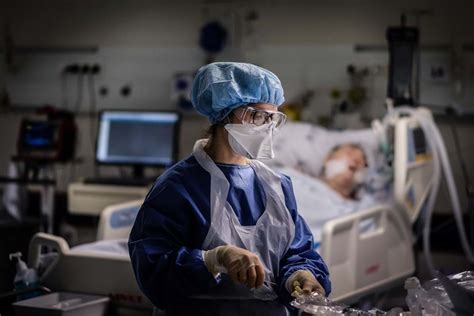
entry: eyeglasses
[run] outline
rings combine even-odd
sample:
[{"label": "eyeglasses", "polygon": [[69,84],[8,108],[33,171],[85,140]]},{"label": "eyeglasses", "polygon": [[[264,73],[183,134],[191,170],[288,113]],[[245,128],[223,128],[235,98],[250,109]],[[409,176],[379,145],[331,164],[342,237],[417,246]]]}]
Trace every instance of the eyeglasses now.
[{"label": "eyeglasses", "polygon": [[237,117],[241,119],[244,124],[253,124],[259,126],[273,122],[275,123],[275,127],[277,128],[283,125],[286,121],[287,117],[284,113],[276,111],[260,110],[250,107],[245,107],[247,108],[238,110],[242,112]]}]

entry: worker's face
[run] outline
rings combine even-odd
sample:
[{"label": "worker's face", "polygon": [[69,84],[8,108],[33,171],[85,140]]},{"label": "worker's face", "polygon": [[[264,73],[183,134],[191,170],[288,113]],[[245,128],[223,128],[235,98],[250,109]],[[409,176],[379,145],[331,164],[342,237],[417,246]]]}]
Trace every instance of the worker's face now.
[{"label": "worker's face", "polygon": [[251,106],[247,105],[236,109],[227,117],[230,119],[224,128],[227,132],[229,145],[235,153],[253,159],[271,159],[275,156],[272,148],[273,142],[273,136],[277,126],[281,126],[286,120],[286,116],[282,113],[277,111],[277,107],[273,105],[264,103],[259,103]]},{"label": "worker's face", "polygon": [[366,169],[367,163],[364,153],[362,150],[356,147],[348,145],[343,145],[330,155],[327,159],[325,163],[325,168],[328,168],[330,163],[345,161],[346,167],[337,173],[330,176],[330,180],[338,186],[347,190],[352,190],[356,184],[357,185],[359,181],[358,177],[361,172]]}]

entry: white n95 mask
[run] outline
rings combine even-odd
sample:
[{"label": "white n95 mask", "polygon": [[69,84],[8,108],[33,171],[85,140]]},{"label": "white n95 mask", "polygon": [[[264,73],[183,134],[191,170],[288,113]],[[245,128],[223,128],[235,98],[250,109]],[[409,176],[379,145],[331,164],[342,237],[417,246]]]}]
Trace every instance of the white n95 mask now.
[{"label": "white n95 mask", "polygon": [[223,127],[229,132],[228,141],[229,139],[229,144],[234,152],[251,159],[270,159],[274,158],[273,143],[273,135],[276,130],[274,121],[270,123],[259,126],[247,124],[227,124]]}]

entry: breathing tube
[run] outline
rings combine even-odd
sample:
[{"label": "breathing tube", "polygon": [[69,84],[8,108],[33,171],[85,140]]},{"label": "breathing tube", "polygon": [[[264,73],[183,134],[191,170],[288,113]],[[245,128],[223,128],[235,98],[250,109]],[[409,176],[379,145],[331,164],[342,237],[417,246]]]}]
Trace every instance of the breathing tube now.
[{"label": "breathing tube", "polygon": [[435,269],[431,253],[430,245],[431,223],[434,207],[439,189],[442,170],[445,177],[449,192],[453,213],[458,230],[462,248],[469,262],[474,265],[474,257],[467,238],[462,216],[462,212],[457,189],[452,172],[451,166],[445,145],[440,132],[433,119],[430,110],[421,108],[416,109],[408,107],[401,107],[393,108],[389,106],[387,116],[384,120],[385,125],[397,118],[402,114],[408,114],[412,117],[416,118],[422,129],[433,155],[433,181],[431,184],[431,191],[426,205],[426,209],[424,214],[423,241],[423,249],[428,268],[433,277],[435,276]]}]

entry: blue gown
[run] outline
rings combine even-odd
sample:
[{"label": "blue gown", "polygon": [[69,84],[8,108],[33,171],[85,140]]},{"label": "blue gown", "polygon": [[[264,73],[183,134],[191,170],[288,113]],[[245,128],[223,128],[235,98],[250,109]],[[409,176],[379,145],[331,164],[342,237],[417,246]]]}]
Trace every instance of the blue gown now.
[{"label": "blue gown", "polygon": [[[220,277],[214,278],[208,271],[202,259],[202,245],[208,231],[210,222],[210,174],[201,167],[194,157],[191,156],[173,166],[160,176],[146,198],[138,214],[129,239],[129,251],[136,278],[141,289],[154,305],[161,309],[186,301],[186,297],[202,293],[220,283]],[[294,272],[301,269],[311,270],[329,295],[331,288],[328,270],[320,255],[313,250],[313,237],[307,225],[297,212],[296,203],[290,178],[282,176],[282,187],[285,197],[285,203],[295,224],[295,236],[287,253],[281,259],[276,291],[282,303],[286,304],[292,299],[285,287],[286,280]],[[255,224],[265,209],[265,193],[253,169],[249,166],[217,164],[231,184],[227,200],[234,210],[241,224],[247,226]]]}]

